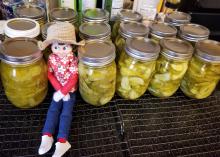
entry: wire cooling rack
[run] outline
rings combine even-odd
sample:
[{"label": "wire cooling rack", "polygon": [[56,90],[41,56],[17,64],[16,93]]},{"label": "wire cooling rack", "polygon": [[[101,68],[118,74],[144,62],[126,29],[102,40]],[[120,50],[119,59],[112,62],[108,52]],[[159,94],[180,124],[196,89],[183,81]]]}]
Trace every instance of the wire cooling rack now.
[{"label": "wire cooling rack", "polygon": [[[168,99],[164,99],[156,98],[147,93],[138,100],[132,101],[124,100],[117,96],[108,104],[102,107],[94,107],[84,102],[78,94],[77,98],[77,102],[74,113],[74,119],[72,123],[71,135],[69,140],[72,147],[65,157],[75,157],[80,156],[85,157],[89,156],[94,157],[118,157],[129,156],[133,157],[140,156],[146,157],[177,156],[195,156],[220,157],[220,92],[216,92],[208,98],[203,100],[196,100],[185,97],[179,90],[175,95]],[[37,156],[37,151],[40,143],[42,126],[43,127],[48,107],[50,103],[52,95],[52,90],[50,90],[48,95],[44,102],[36,108],[23,110],[13,107],[7,99],[1,86],[0,88],[0,157],[33,157]],[[55,148],[53,148],[45,157],[51,156]]]}]

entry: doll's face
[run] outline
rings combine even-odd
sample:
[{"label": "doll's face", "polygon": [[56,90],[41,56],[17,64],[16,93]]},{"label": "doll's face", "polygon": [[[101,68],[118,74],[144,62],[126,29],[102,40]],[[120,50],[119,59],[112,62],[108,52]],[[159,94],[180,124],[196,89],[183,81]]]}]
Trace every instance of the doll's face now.
[{"label": "doll's face", "polygon": [[51,48],[54,54],[58,55],[60,57],[65,57],[67,54],[72,53],[72,46],[69,44],[62,44],[55,42],[57,43],[53,43]]}]

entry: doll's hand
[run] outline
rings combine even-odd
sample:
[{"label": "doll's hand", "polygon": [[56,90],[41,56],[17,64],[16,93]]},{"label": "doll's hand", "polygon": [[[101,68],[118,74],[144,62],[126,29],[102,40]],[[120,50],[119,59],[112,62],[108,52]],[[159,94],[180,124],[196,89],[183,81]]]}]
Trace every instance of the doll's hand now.
[{"label": "doll's hand", "polygon": [[70,100],[70,95],[68,93],[65,97],[64,95],[63,101],[67,101]]},{"label": "doll's hand", "polygon": [[53,98],[54,101],[58,102],[66,96],[62,94],[61,91],[58,91],[54,93]]}]

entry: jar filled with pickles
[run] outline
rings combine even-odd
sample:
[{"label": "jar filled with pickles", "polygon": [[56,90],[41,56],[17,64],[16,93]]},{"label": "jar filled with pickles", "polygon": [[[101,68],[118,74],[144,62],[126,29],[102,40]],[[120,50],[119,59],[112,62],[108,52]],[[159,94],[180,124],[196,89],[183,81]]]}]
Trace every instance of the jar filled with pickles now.
[{"label": "jar filled with pickles", "polygon": [[82,23],[87,22],[91,22],[108,23],[109,21],[109,12],[103,9],[95,8],[93,9],[85,9],[87,10],[83,11],[82,16]]},{"label": "jar filled with pickles", "polygon": [[152,23],[150,26],[150,38],[157,43],[159,43],[161,39],[162,39],[166,37],[176,37],[177,33],[177,29],[175,27],[170,25],[166,23],[160,22],[154,22],[156,23]]},{"label": "jar filled with pickles", "polygon": [[187,70],[188,66],[188,64],[191,58],[193,53],[193,49],[192,45],[188,42],[175,38],[165,38],[160,41],[160,44],[162,48],[162,50],[156,64],[156,71],[149,85],[148,89],[151,94],[157,97],[166,98],[172,96],[178,89],[180,85],[182,79]]},{"label": "jar filled with pickles", "polygon": [[191,20],[191,18],[190,14],[185,13],[183,12],[175,11],[170,13],[169,13],[165,16],[165,20],[164,21],[169,24],[176,27],[178,30],[180,26],[184,24],[189,24]]},{"label": "jar filled with pickles", "polygon": [[13,18],[15,19],[8,20],[5,25],[4,28],[5,38],[9,38],[24,37],[33,38],[38,39],[39,37],[40,31],[40,27],[39,23],[34,20],[26,18]]},{"label": "jar filled with pickles", "polygon": [[120,24],[120,28],[117,36],[115,42],[116,47],[117,51],[117,58],[119,57],[122,51],[124,51],[124,48],[126,41],[127,38],[138,37],[147,37],[149,33],[149,28],[144,25],[145,24],[134,22],[123,22]]},{"label": "jar filled with pickles", "polygon": [[113,43],[105,40],[87,40],[85,46],[83,46],[79,47],[78,51],[79,61],[79,90],[83,100],[92,105],[97,106],[101,106],[107,104],[113,97],[115,92],[116,78],[116,65],[114,60],[115,58],[115,48]]},{"label": "jar filled with pickles", "polygon": [[147,38],[142,37],[139,37],[135,38],[130,38],[126,40],[126,44],[125,48],[120,56],[119,63],[118,61],[117,77],[116,88],[117,94],[123,98],[127,99],[132,100],[136,99],[142,96],[146,91],[153,74],[155,72],[156,60],[158,56],[160,51],[160,47],[158,44]]},{"label": "jar filled with pickles", "polygon": [[47,67],[43,58],[42,59],[42,54],[37,45],[37,40],[29,38],[14,38],[12,39],[8,39],[3,42],[1,46],[1,78],[5,93],[8,99],[11,103],[17,107],[22,108],[31,108],[36,106],[40,104],[44,99],[47,93],[47,88],[48,90],[47,83],[48,85],[47,76]]},{"label": "jar filled with pickles", "polygon": [[25,6],[21,6],[17,8],[16,8],[15,12],[15,16],[19,18],[29,18],[37,21],[40,25],[41,26],[43,26],[46,22],[46,14],[44,9],[40,7],[36,6],[27,6],[23,5]]},{"label": "jar filled with pickles", "polygon": [[211,95],[219,81],[220,77],[220,43],[216,41],[210,40],[204,40],[197,43],[196,42],[195,50],[196,48],[195,53],[191,61],[188,69],[181,83],[181,89],[185,95],[189,97],[198,99],[202,99],[206,98]]},{"label": "jar filled with pickles", "polygon": [[98,39],[102,40],[106,40],[111,41],[111,28],[109,24],[105,23],[87,22],[89,23],[83,23],[79,28],[79,36],[83,41],[83,39],[86,40]]},{"label": "jar filled with pickles", "polygon": [[127,9],[125,9],[121,10],[119,13],[118,11],[117,19],[114,24],[112,30],[112,40],[115,41],[116,37],[117,37],[120,26],[120,23],[123,22],[141,22],[143,17],[142,16],[140,13]]},{"label": "jar filled with pickles", "polygon": [[192,43],[193,47],[195,44],[196,43],[201,40],[204,40],[209,38],[210,33],[209,29],[201,25],[195,24],[183,24],[185,25],[181,25],[180,28],[179,34],[180,38]]},{"label": "jar filled with pickles", "polygon": [[74,25],[77,33],[78,31],[78,15],[76,11],[72,9],[68,8],[55,8],[51,10],[49,15],[50,21],[50,22],[54,22],[58,21],[63,22],[68,22]]}]

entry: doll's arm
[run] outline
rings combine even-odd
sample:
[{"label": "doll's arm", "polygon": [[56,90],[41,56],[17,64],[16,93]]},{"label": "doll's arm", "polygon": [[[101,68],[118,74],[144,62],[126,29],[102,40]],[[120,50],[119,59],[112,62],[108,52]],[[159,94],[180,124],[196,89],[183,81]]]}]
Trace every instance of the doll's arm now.
[{"label": "doll's arm", "polygon": [[50,63],[50,61],[48,61],[48,78],[52,85],[56,91],[60,90],[62,86],[61,85],[55,77],[51,66]]}]

